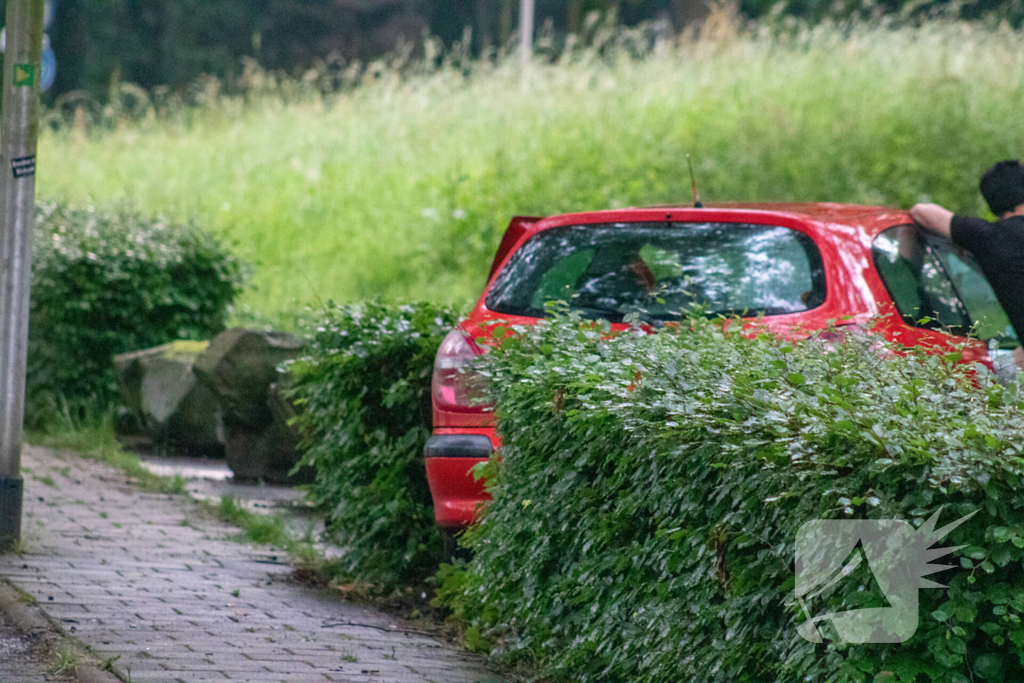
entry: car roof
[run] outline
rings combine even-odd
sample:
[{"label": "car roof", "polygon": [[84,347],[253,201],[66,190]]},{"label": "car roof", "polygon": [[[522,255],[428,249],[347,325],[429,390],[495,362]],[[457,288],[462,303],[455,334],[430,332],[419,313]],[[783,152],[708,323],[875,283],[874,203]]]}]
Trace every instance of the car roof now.
[{"label": "car roof", "polygon": [[869,239],[885,228],[911,221],[906,211],[879,206],[833,203],[754,202],[750,203],[711,203],[697,209],[689,204],[675,204],[627,208],[556,215],[537,221],[534,230],[542,230],[549,227],[620,222],[662,220],[695,221],[706,211],[710,220],[731,220],[738,222],[753,220],[764,222],[775,216],[802,223],[814,223],[827,229],[829,225],[852,227]]},{"label": "car roof", "polygon": [[891,213],[895,210],[886,207],[833,203],[763,202],[758,203],[721,203],[709,204],[707,208],[740,209],[797,214],[821,220],[840,222],[881,214]]}]

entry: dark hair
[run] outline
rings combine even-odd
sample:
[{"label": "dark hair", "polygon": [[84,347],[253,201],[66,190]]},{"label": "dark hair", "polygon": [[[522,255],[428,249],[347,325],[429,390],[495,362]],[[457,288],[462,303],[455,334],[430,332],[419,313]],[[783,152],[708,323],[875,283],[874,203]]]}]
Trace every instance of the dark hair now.
[{"label": "dark hair", "polygon": [[998,217],[1024,203],[1024,166],[1018,160],[1008,160],[999,162],[987,170],[982,177],[980,183],[980,189],[993,214]]}]

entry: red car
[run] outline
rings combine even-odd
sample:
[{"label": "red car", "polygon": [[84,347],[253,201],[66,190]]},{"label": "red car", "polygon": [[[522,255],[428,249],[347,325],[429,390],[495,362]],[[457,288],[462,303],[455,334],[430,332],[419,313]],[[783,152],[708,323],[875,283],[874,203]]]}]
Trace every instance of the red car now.
[{"label": "red car", "polygon": [[878,317],[877,330],[889,339],[907,346],[922,345],[937,352],[963,341],[972,328],[980,340],[968,341],[964,362],[979,362],[1006,377],[1017,372],[1010,355],[1019,342],[988,284],[967,255],[940,240],[922,236],[903,210],[836,204],[745,204],[695,208],[672,206],[513,219],[498,249],[486,288],[469,317],[446,337],[437,355],[433,377],[433,434],[425,448],[427,475],[433,497],[436,521],[448,538],[471,523],[487,495],[469,471],[499,446],[491,414],[475,402],[463,367],[483,350],[474,341],[483,326],[496,323],[531,324],[544,317],[547,301],[562,300],[586,317],[602,318],[620,326],[624,315],[635,312],[651,323],[679,318],[678,312],[699,304],[711,312],[753,318],[761,313],[769,328],[794,338],[825,327],[830,320],[854,326]]}]

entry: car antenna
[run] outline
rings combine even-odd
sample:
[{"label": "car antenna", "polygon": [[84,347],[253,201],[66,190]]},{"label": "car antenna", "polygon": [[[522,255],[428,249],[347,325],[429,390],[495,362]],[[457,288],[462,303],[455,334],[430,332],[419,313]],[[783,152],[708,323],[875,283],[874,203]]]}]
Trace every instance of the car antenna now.
[{"label": "car antenna", "polygon": [[694,173],[691,159],[688,152],[686,155],[687,162],[692,183],[692,189],[694,200],[694,208],[703,208],[703,205],[700,199],[699,193]]}]

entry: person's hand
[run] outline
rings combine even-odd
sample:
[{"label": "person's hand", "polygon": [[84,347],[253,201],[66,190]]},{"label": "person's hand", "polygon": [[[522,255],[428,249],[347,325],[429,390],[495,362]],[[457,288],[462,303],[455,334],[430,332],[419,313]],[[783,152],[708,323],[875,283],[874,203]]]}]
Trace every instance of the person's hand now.
[{"label": "person's hand", "polygon": [[916,223],[927,230],[950,240],[950,227],[953,214],[952,212],[936,204],[916,204],[909,212],[912,219]]},{"label": "person's hand", "polygon": [[1017,366],[1020,370],[1024,371],[1024,346],[1020,346],[1014,350],[1013,355],[1014,360]]}]

